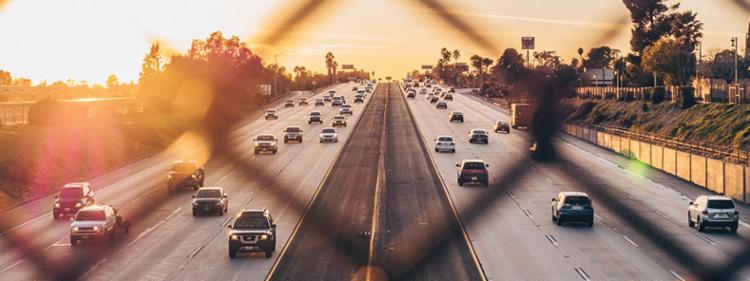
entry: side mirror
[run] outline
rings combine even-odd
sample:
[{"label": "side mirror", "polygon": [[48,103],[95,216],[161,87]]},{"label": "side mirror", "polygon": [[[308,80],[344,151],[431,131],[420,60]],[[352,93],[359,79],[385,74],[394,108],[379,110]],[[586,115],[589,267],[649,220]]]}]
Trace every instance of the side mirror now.
[{"label": "side mirror", "polygon": [[694,205],[694,203],[695,202],[691,201],[690,200],[689,205]]},{"label": "side mirror", "polygon": [[254,139],[253,137],[252,141],[256,141],[255,137]]},{"label": "side mirror", "polygon": [[227,194],[225,193],[223,196],[223,198],[227,198]]},{"label": "side mirror", "polygon": [[458,167],[462,166],[459,164],[454,165],[457,167]]},{"label": "side mirror", "polygon": [[196,196],[194,195],[190,196],[193,198],[196,198]]},{"label": "side mirror", "polygon": [[59,198],[59,195],[54,195],[54,198],[57,199]]},{"label": "side mirror", "polygon": [[270,225],[273,227],[271,228],[276,228],[277,225],[275,224]]},{"label": "side mirror", "polygon": [[74,221],[74,217],[72,216],[70,217],[69,218],[70,221]]},{"label": "side mirror", "polygon": [[485,167],[489,167],[490,165],[489,164],[485,164]]},{"label": "side mirror", "polygon": [[552,198],[551,201],[554,202],[558,200],[556,198]]},{"label": "side mirror", "polygon": [[227,228],[232,229],[232,224],[228,224],[230,225],[227,225]]}]

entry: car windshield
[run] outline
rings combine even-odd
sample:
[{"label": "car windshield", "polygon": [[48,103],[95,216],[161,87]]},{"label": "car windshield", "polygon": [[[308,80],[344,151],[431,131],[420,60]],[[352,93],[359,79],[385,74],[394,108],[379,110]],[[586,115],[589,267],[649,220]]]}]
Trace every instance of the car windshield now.
[{"label": "car windshield", "polygon": [[322,133],[334,133],[337,131],[334,129],[324,129],[323,128]]},{"label": "car windshield", "polygon": [[78,199],[83,197],[83,193],[81,188],[63,188],[60,192],[59,197],[61,198],[65,198]]},{"label": "car windshield", "polygon": [[474,130],[473,129],[472,134],[485,134],[485,131],[483,130]]},{"label": "car windshield", "polygon": [[485,169],[485,165],[484,163],[474,162],[469,162],[464,164],[464,169],[468,169],[475,170]]},{"label": "car windshield", "polygon": [[343,116],[335,116],[334,119],[341,120],[345,119],[344,118]]},{"label": "car windshield", "polygon": [[195,170],[196,170],[196,166],[194,163],[188,162],[180,162],[174,164],[171,169],[172,171],[185,172],[191,172]]},{"label": "car windshield", "polygon": [[285,130],[288,132],[299,132],[300,130],[300,128],[298,127],[289,127]]},{"label": "car windshield", "polygon": [[566,204],[577,205],[586,205],[590,204],[590,201],[588,197],[584,196],[566,196],[565,199],[564,203]]},{"label": "car windshield", "polygon": [[259,216],[241,216],[236,220],[234,225],[234,229],[268,229],[269,227],[268,221],[266,218]]},{"label": "car windshield", "polygon": [[222,193],[220,190],[216,189],[202,189],[197,192],[196,197],[197,198],[218,198],[222,197]]},{"label": "car windshield", "polygon": [[322,114],[319,112],[311,112],[310,115],[313,116],[318,116]]},{"label": "car windshield", "polygon": [[272,141],[274,140],[274,136],[270,135],[261,135],[257,136],[256,140],[261,141]]},{"label": "car windshield", "polygon": [[449,142],[453,140],[452,139],[451,137],[439,137],[438,140],[439,141]]},{"label": "car windshield", "polygon": [[729,200],[709,200],[707,204],[707,208],[712,209],[731,209],[735,208],[733,201]]},{"label": "car windshield", "polygon": [[76,222],[77,221],[92,221],[105,220],[105,215],[104,211],[100,210],[79,210],[75,217]]}]

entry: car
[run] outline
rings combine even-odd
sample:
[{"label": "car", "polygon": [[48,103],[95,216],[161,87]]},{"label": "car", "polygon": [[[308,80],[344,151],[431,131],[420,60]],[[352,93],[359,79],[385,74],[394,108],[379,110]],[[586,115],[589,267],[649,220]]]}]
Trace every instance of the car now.
[{"label": "car", "polygon": [[69,183],[62,187],[59,193],[55,197],[52,213],[54,219],[58,219],[65,215],[75,215],[81,208],[95,204],[94,193],[89,182],[78,182],[76,183]]},{"label": "car", "polygon": [[432,85],[430,84],[426,84],[426,86],[424,87],[428,88],[432,88]]},{"label": "car", "polygon": [[290,99],[291,100],[286,100],[284,106],[285,108],[294,107],[295,107],[294,102],[294,101]]},{"label": "car", "polygon": [[447,103],[443,101],[440,101],[436,103],[436,108],[439,109],[447,109]]},{"label": "car", "polygon": [[354,99],[354,103],[363,103],[364,101],[364,96],[362,95],[356,95]]},{"label": "car", "polygon": [[708,227],[714,227],[729,228],[730,232],[736,233],[738,227],[739,217],[739,213],[732,199],[728,197],[719,195],[701,195],[689,203],[688,212],[688,225],[691,227],[697,227],[698,231],[703,232]]},{"label": "car", "polygon": [[298,105],[308,105],[308,99],[305,97],[300,97],[298,101]]},{"label": "car", "polygon": [[353,111],[351,105],[347,104],[343,104],[341,107],[340,111],[340,115],[353,115]]},{"label": "car", "polygon": [[284,136],[284,143],[288,143],[290,141],[294,140],[300,142],[298,143],[302,143],[303,138],[302,134],[303,130],[300,127],[296,126],[290,126],[283,130]]},{"label": "car", "polygon": [[308,117],[308,124],[315,122],[322,124],[323,123],[322,116],[321,112],[317,111],[313,111],[312,113],[311,111]]},{"label": "car", "polygon": [[271,120],[271,119],[275,120],[279,118],[278,117],[277,110],[275,109],[267,109],[265,114],[264,117],[267,120]]},{"label": "car", "polygon": [[354,92],[358,91],[358,86],[357,88],[356,86],[352,88],[353,93]]},{"label": "car", "polygon": [[591,200],[587,194],[583,192],[567,191],[560,192],[552,200],[551,210],[552,216],[552,221],[559,225],[561,225],[566,222],[583,222],[589,226],[593,226],[594,220],[594,211]]},{"label": "car", "polygon": [[199,165],[195,160],[179,160],[173,162],[171,166],[168,170],[167,179],[167,190],[172,191],[184,187],[190,187],[197,190],[204,185],[205,171],[204,167]]},{"label": "car", "polygon": [[319,99],[321,98],[317,99],[316,99],[314,103],[314,106],[324,106],[325,104],[325,103],[324,99]]},{"label": "car", "polygon": [[472,143],[482,143],[487,144],[488,142],[488,133],[483,129],[474,129],[468,132],[469,138],[469,142]]},{"label": "car", "polygon": [[435,148],[434,148],[436,152],[445,151],[449,151],[453,153],[455,153],[455,148],[456,146],[453,137],[448,135],[441,135],[434,139],[435,144]]},{"label": "car", "polygon": [[244,209],[237,214],[233,222],[227,226],[230,230],[228,236],[228,255],[230,259],[237,258],[237,253],[244,252],[263,252],[266,258],[271,258],[276,248],[276,226],[270,213],[267,209],[253,210]]},{"label": "car", "polygon": [[456,164],[457,170],[457,181],[460,187],[465,183],[480,183],[484,185],[484,186],[488,186],[488,182],[489,180],[487,168],[490,166],[482,160],[478,159],[467,159],[469,160],[464,160],[460,163]]},{"label": "car", "polygon": [[494,132],[497,133],[501,132],[510,133],[510,124],[504,121],[497,121],[494,126],[493,129]]},{"label": "car", "polygon": [[415,98],[415,96],[416,96],[414,91],[408,91],[406,97],[409,98]]},{"label": "car", "polygon": [[341,100],[341,104],[345,104],[347,103],[345,97],[343,96],[339,96],[339,97]]},{"label": "car", "polygon": [[452,94],[448,93],[445,93],[443,96],[443,100],[448,101],[453,101],[453,97]]},{"label": "car", "polygon": [[437,96],[432,96],[430,100],[428,101],[431,103],[437,103],[439,101],[439,97]]},{"label": "car", "polygon": [[447,91],[447,92],[451,93],[455,93],[455,89],[453,87],[449,87]]},{"label": "car", "polygon": [[329,96],[334,96],[336,93],[336,91],[334,90],[329,90],[328,93]]},{"label": "car", "polygon": [[331,96],[324,96],[323,99],[324,102],[331,102],[331,98],[332,100]]},{"label": "car", "polygon": [[421,95],[427,94],[427,90],[425,88],[421,88],[420,90],[420,94],[423,94]]},{"label": "car", "polygon": [[462,112],[458,111],[454,111],[449,114],[450,118],[449,119],[450,122],[458,121],[462,123],[464,122],[464,116]]},{"label": "car", "polygon": [[342,115],[336,115],[338,116],[334,116],[332,120],[332,127],[342,126],[345,127],[347,126],[347,122],[345,117]]},{"label": "car", "polygon": [[331,104],[331,106],[341,106],[343,103],[343,99],[342,101],[341,97],[333,97]]},{"label": "car", "polygon": [[433,93],[429,93],[425,98],[425,100],[430,101],[431,101],[434,96],[434,94]]},{"label": "car", "polygon": [[326,142],[338,142],[338,134],[336,129],[332,127],[326,127],[324,128],[323,128],[320,135],[319,134],[319,139],[321,143]]},{"label": "car", "polygon": [[81,208],[72,219],[69,236],[71,246],[74,247],[79,245],[81,241],[111,241],[115,236],[116,232],[121,230],[125,233],[129,232],[130,223],[117,214],[117,210],[109,205],[94,205]]},{"label": "car", "polygon": [[221,187],[201,187],[192,197],[192,214],[194,217],[206,213],[215,213],[221,216],[227,212],[228,208],[228,202],[227,195]]},{"label": "car", "polygon": [[254,153],[257,154],[264,152],[271,152],[272,154],[276,154],[278,150],[277,143],[277,139],[273,135],[269,134],[259,134],[253,139],[254,145]]}]

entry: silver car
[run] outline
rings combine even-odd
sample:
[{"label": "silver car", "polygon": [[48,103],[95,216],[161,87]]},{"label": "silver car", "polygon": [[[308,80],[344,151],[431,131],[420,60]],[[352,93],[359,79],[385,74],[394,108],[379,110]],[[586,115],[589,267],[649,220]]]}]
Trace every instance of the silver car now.
[{"label": "silver car", "polygon": [[736,233],[738,227],[739,217],[739,212],[736,208],[731,198],[725,196],[713,195],[702,195],[689,203],[688,214],[688,225],[691,227],[697,227],[699,232],[703,232],[706,227],[720,227],[722,228],[729,227],[732,233]]}]

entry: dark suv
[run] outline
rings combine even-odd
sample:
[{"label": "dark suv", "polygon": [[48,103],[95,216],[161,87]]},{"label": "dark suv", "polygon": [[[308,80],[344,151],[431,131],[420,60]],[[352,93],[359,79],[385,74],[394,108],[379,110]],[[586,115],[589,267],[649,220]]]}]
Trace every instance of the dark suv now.
[{"label": "dark suv", "polygon": [[561,225],[565,222],[576,221],[583,222],[589,226],[593,226],[594,218],[594,211],[591,200],[587,194],[583,192],[573,192],[570,191],[566,192],[560,192],[556,197],[552,199],[552,204],[551,208],[552,216],[552,221],[557,223],[557,225]]},{"label": "dark suv", "polygon": [[462,112],[455,111],[450,113],[450,122],[456,121],[460,121],[462,124],[464,121],[464,116]]},{"label": "dark suv", "polygon": [[75,215],[78,210],[84,207],[92,205],[95,203],[94,194],[89,183],[87,182],[81,182],[79,183],[70,183],[65,185],[55,197],[55,202],[53,206],[53,218],[58,219],[64,215]]},{"label": "dark suv", "polygon": [[482,160],[474,159],[472,160],[465,160],[461,162],[463,163],[456,164],[457,170],[457,179],[459,186],[463,186],[464,183],[471,182],[481,183],[485,186],[488,186],[488,182],[489,180],[487,168],[490,166]]},{"label": "dark suv", "polygon": [[180,160],[174,162],[168,170],[167,183],[167,187],[170,192],[178,188],[187,187],[191,187],[196,190],[203,186],[205,173],[204,168],[196,163],[198,162],[190,160]]},{"label": "dark suv", "polygon": [[193,195],[192,210],[193,217],[199,214],[210,213],[215,213],[222,215],[228,211],[228,204],[227,195],[221,187],[202,187]]},{"label": "dark suv", "polygon": [[474,129],[468,132],[469,138],[469,142],[472,143],[482,143],[486,144],[488,143],[488,139],[489,137],[487,133],[484,129]]},{"label": "dark suv", "polygon": [[275,250],[276,246],[276,223],[275,225],[268,209],[260,210],[244,210],[239,213],[233,223],[227,226],[230,230],[228,240],[228,253],[230,258],[235,258],[238,252],[264,252],[266,257],[270,258]]}]

